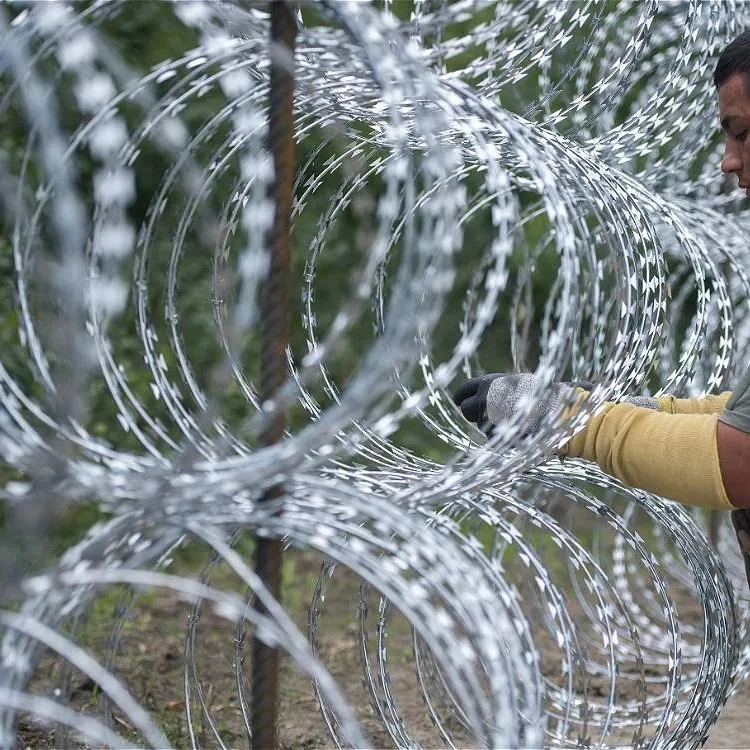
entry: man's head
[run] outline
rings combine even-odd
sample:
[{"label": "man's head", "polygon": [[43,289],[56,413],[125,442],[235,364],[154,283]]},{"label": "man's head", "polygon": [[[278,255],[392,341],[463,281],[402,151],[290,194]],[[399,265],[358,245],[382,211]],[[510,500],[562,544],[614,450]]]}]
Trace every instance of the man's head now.
[{"label": "man's head", "polygon": [[738,178],[739,186],[750,196],[750,110],[750,32],[743,32],[724,49],[718,59],[714,72],[713,80],[718,90],[720,122],[726,138],[724,154],[721,164],[722,171],[727,174],[735,174]]}]

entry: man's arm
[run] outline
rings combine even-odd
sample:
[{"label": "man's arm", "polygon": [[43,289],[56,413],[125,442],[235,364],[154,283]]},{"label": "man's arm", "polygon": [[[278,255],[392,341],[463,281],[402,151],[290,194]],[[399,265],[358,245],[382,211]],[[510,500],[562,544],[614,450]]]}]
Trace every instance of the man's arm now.
[{"label": "man's arm", "polygon": [[[750,369],[732,394],[690,400],[670,398],[669,408],[652,398],[634,399],[630,402],[608,403],[591,416],[585,426],[559,450],[559,454],[596,462],[604,471],[629,485],[684,504],[723,510],[750,507]],[[525,399],[538,398],[525,429],[533,435],[547,419],[553,420],[578,408],[589,395],[585,388],[574,389],[570,384],[555,384],[540,394],[536,377],[531,374],[502,375],[498,374],[471,379],[460,386],[453,397],[466,418],[479,424],[486,421],[496,424],[512,417]]]},{"label": "man's arm", "polygon": [[728,496],[722,476],[717,438],[719,419],[716,414],[670,414],[628,403],[608,403],[590,418],[585,427],[563,447],[562,454],[595,462],[607,473],[618,478],[626,484],[684,504],[731,511],[734,507]]},{"label": "man's arm", "polygon": [[700,397],[686,398],[679,398],[667,393],[666,395],[655,397],[656,407],[660,411],[668,412],[674,414],[718,414],[724,411],[732,393],[727,391],[720,394],[712,394]]},{"label": "man's arm", "polygon": [[717,430],[717,445],[722,478],[728,499],[734,508],[750,508],[750,435],[719,420]]}]

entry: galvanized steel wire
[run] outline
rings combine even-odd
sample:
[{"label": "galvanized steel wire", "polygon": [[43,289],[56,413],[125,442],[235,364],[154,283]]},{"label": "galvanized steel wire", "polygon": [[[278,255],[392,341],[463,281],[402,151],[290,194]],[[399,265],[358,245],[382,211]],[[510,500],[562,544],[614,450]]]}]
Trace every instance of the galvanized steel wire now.
[{"label": "galvanized steel wire", "polygon": [[[116,674],[118,644],[127,615],[113,628],[110,655],[98,660],[76,645],[74,623],[109,586],[174,591],[193,603],[185,634],[185,722],[193,746],[200,744],[198,722],[209,725],[209,744],[225,745],[207,695],[196,650],[207,604],[234,623],[237,695],[249,739],[253,717],[246,676],[248,635],[282,649],[309,678],[336,746],[369,745],[350,699],[327,668],[318,642],[327,625],[323,602],[347,569],[361,581],[357,637],[365,685],[375,714],[397,747],[420,746],[400,709],[386,637],[396,612],[413,628],[413,666],[425,706],[445,746],[518,747],[699,746],[748,667],[747,588],[728,519],[723,520],[718,551],[707,542],[707,517],[622,485],[581,461],[559,461],[551,455],[604,401],[633,393],[697,394],[729,388],[749,362],[748,210],[721,180],[711,65],[722,46],[748,24],[748,6],[726,0],[675,2],[417,1],[404,21],[396,4],[326,1],[298,13],[294,107],[298,151],[293,210],[297,251],[305,253],[296,288],[304,351],[288,348],[286,381],[269,399],[243,350],[264,324],[260,301],[269,263],[265,240],[274,213],[268,190],[274,174],[268,149],[268,8],[229,2],[174,3],[171,23],[187,41],[181,54],[144,69],[136,52],[118,48],[108,36],[124,2],[17,4],[0,7],[0,121],[25,128],[23,149],[1,144],[0,187],[10,259],[4,292],[13,294],[21,358],[0,355],[0,452],[11,473],[5,484],[0,665],[0,747],[11,747],[20,713],[68,727],[97,745],[129,746],[110,714],[83,718],[59,700],[30,691],[44,646],[90,677],[150,747],[171,742]],[[485,370],[504,346],[515,370],[536,371],[543,385],[564,377],[596,382],[590,404],[572,419],[525,437],[525,412],[487,440],[454,409],[449,391],[461,378]],[[303,633],[233,545],[246,531],[326,556]],[[50,561],[48,531],[61,510],[93,497],[104,514],[81,541]],[[171,573],[170,557],[190,539],[212,551],[200,578]],[[131,314],[141,371],[128,370],[117,322]],[[103,391],[112,407],[111,426],[102,434],[87,407]],[[217,564],[228,564],[247,589],[241,595],[211,582]],[[190,286],[202,284],[207,325],[191,330]],[[347,286],[332,288],[321,268],[331,256],[346,267]],[[407,427],[443,449],[440,459],[401,440]],[[247,411],[236,421],[221,400],[233,388]],[[146,176],[154,184],[140,224],[133,220]],[[214,346],[211,366],[192,355],[202,337]],[[267,445],[262,436],[289,414],[283,439]],[[203,257],[203,278],[186,277],[187,258]],[[686,598],[698,603],[699,622],[681,616]],[[446,331],[445,313],[459,305],[461,324]]]}]

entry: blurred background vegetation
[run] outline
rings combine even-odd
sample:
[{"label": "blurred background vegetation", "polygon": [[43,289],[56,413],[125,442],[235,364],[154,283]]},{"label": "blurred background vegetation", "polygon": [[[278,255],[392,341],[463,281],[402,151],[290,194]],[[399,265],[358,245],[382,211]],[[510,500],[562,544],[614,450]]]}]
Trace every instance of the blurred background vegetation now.
[{"label": "blurred background vegetation", "polygon": [[[165,316],[166,284],[178,219],[184,211],[184,202],[172,197],[162,205],[148,259],[146,308],[163,364],[170,377],[178,381],[172,323],[179,322],[178,338],[198,387],[212,391],[211,375],[224,356],[214,320],[231,309],[231,300],[218,298],[213,285],[214,255],[192,225],[184,239],[177,274],[178,322]],[[140,76],[169,60],[176,60],[199,44],[195,34],[175,19],[170,2],[125,2],[100,23],[101,34]],[[178,442],[182,436],[165,407],[145,362],[133,290],[125,313],[107,324],[113,354],[122,376],[164,434],[158,435],[143,419],[138,422],[155,445],[168,452],[170,440]],[[353,268],[359,264],[357,238],[363,227],[356,205],[347,207],[326,231],[326,243],[316,265],[315,309],[319,331],[325,331],[349,294]],[[464,228],[464,245],[459,257],[457,276],[432,343],[433,363],[445,359],[460,338],[466,294],[492,243],[494,232],[489,209],[477,212]],[[540,319],[559,270],[559,260],[550,240],[548,219],[541,214],[520,226],[516,255],[510,259],[511,290],[524,252],[539,250],[534,272],[529,284],[525,321],[529,350],[520,358],[529,366],[535,366]],[[17,290],[11,246],[12,222],[2,219],[0,238],[3,289],[0,295],[0,342],[3,364],[25,393],[44,403],[48,397],[35,376],[21,335]],[[311,193],[294,224],[294,272],[291,351],[297,362],[307,350],[302,293],[309,250],[341,183],[341,174],[332,174]],[[120,451],[144,452],[138,437],[118,419],[118,409],[105,378],[95,375],[89,384],[87,426],[91,433]],[[135,164],[137,197],[130,209],[130,219],[140,231],[148,224],[172,158],[145,139]],[[342,384],[355,372],[376,333],[374,318],[368,314],[361,317],[329,365],[335,381]],[[483,369],[500,372],[512,366],[510,322],[506,308],[500,306],[479,351]],[[25,162],[29,127],[22,117],[19,96],[10,92],[12,102],[0,127],[10,167],[18,170]],[[440,461],[451,451],[417,419],[404,425],[393,439],[416,453]],[[55,522],[55,551],[65,549],[99,515],[95,498]],[[198,134],[225,103],[217,89],[207,89],[205,96],[192,99],[180,115],[192,134]],[[229,428],[237,428],[253,411],[236,379],[220,391],[220,413]],[[214,180],[205,200],[220,216],[239,181],[238,163],[230,163]],[[323,168],[336,142],[317,150],[328,134],[321,129],[299,142],[298,164],[310,164],[308,176]],[[505,90],[501,104],[521,114],[538,99],[538,81],[533,72]],[[55,83],[60,122],[72,134],[80,121],[66,73]],[[258,374],[258,340],[249,335],[238,352],[239,365],[251,383]],[[214,150],[230,133],[230,126],[224,121],[194,154],[199,162],[208,167]],[[575,39],[587,35],[587,26],[572,30],[570,40],[554,64],[557,75],[581,55]],[[81,195],[89,196],[93,166],[82,149],[77,164]],[[445,63],[447,71],[458,69],[482,49],[469,49]],[[133,102],[124,101],[121,110],[134,128],[144,115]],[[185,382],[177,383],[187,410],[196,413],[201,409]],[[377,204],[379,184],[377,178],[368,182],[369,196],[359,196],[359,203]],[[290,414],[291,429],[297,429],[311,418],[301,407]],[[405,20],[413,9],[410,1],[396,0],[391,10]],[[562,86],[548,106],[560,106],[573,92],[572,85]],[[44,308],[44,294],[31,280],[32,302]],[[477,16],[450,30],[458,35],[483,19]],[[469,194],[480,189],[481,174],[468,177]],[[519,195],[521,205],[531,206],[538,197]],[[312,6],[303,4],[303,15],[316,20]],[[135,265],[123,269],[124,277],[134,277]],[[232,268],[237,256],[227,257],[227,268]],[[307,183],[297,185],[298,198]],[[238,250],[238,237],[230,250]],[[494,10],[482,11],[489,19]]]}]

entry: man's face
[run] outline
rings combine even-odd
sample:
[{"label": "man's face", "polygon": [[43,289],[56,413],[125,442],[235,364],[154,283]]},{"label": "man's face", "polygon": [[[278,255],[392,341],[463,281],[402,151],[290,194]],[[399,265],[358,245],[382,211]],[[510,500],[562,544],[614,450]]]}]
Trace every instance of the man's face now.
[{"label": "man's face", "polygon": [[750,96],[746,93],[745,78],[742,73],[735,73],[719,89],[718,95],[719,103],[719,118],[726,137],[725,148],[721,168],[724,173],[737,175],[739,186],[750,196],[750,130]]}]

